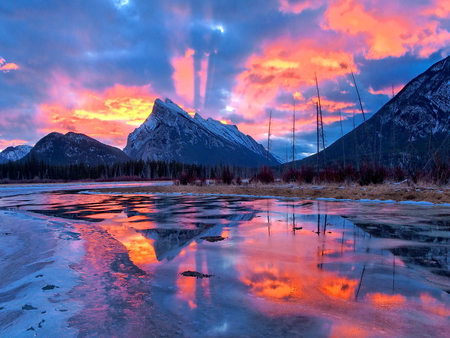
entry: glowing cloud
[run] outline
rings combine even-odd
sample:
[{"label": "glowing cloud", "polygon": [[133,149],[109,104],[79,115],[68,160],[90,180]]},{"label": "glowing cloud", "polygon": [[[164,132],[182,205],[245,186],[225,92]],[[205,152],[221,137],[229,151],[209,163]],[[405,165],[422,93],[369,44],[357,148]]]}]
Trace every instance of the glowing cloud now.
[{"label": "glowing cloud", "polygon": [[27,141],[19,139],[12,140],[8,140],[0,139],[0,151],[4,150],[5,149],[10,146],[14,146],[23,145],[27,143]]},{"label": "glowing cloud", "polygon": [[0,70],[5,73],[6,73],[12,70],[16,70],[20,68],[14,63],[6,63],[6,61],[4,58],[0,57]]},{"label": "glowing cloud", "polygon": [[[372,0],[356,2],[352,0],[342,0],[336,2],[329,7],[326,13],[323,28],[343,32],[351,36],[361,35],[365,37],[366,43],[359,52],[363,52],[368,59],[379,59],[391,56],[400,57],[408,52],[412,52],[421,57],[427,57],[438,50],[448,45],[450,41],[450,33],[441,27],[440,23],[423,14],[431,10],[425,9],[413,3],[406,8],[397,2],[383,1],[383,11],[379,7],[375,8]],[[448,6],[443,4],[439,9],[439,15],[443,16]]]},{"label": "glowing cloud", "polygon": [[200,78],[200,93],[203,99],[204,97],[206,87],[207,71],[208,62],[205,54],[203,57],[201,64],[201,69],[196,75],[194,71],[194,57],[195,51],[189,48],[184,55],[172,58],[171,62],[174,69],[173,78],[177,95],[183,99],[186,106],[193,107],[194,103],[194,97],[195,93],[194,86],[194,79],[197,74]]},{"label": "glowing cloud", "polygon": [[397,94],[398,93],[403,89],[404,85],[397,85],[399,86],[394,86],[394,88],[390,87],[383,88],[379,90],[375,90],[371,87],[369,87],[369,92],[374,95],[386,95],[390,97]]},{"label": "glowing cloud", "polygon": [[[100,93],[86,92],[79,92],[65,88],[71,95],[61,97],[63,102],[50,103],[41,105],[38,120],[41,132],[48,133],[54,131],[64,133],[71,131],[82,133],[106,143],[120,147],[124,147],[128,135],[134,127],[139,125],[150,115],[156,95],[152,93],[150,86],[136,87],[128,87],[117,85]],[[62,89],[55,89],[56,93]]]},{"label": "glowing cloud", "polygon": [[[315,99],[305,99],[302,92],[315,85],[315,76],[317,75],[319,81],[336,79],[340,76],[345,76],[350,73],[351,69],[358,69],[351,54],[340,51],[333,52],[321,49],[308,40],[297,42],[281,39],[267,45],[261,55],[252,55],[248,60],[246,70],[238,76],[238,84],[233,90],[233,99],[230,105],[237,112],[257,122],[253,125],[240,123],[238,126],[240,130],[262,140],[267,132],[267,116],[260,116],[266,107],[270,106],[282,113],[279,119],[274,118],[272,134],[282,135],[293,128],[291,118],[294,100],[296,112],[296,125],[297,131],[307,132],[315,129]],[[323,97],[322,102],[322,108],[334,111],[346,109],[354,105],[354,102],[345,103],[330,101]],[[282,93],[290,93],[293,102],[286,104],[276,103],[276,98]],[[323,122],[328,123],[340,120],[338,116],[326,116]]]},{"label": "glowing cloud", "polygon": [[185,102],[193,103],[194,97],[194,77],[193,60],[194,50],[188,49],[184,55],[175,57],[172,60],[172,64],[174,68],[174,72],[173,77],[176,89],[177,94],[185,100]]}]

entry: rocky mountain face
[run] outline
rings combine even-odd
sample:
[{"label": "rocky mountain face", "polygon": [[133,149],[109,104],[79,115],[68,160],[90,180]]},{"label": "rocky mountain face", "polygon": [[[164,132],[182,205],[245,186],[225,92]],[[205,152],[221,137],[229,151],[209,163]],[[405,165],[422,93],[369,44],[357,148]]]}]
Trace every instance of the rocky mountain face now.
[{"label": "rocky mountain face", "polygon": [[[406,168],[421,168],[436,162],[450,159],[450,57],[435,64],[411,81],[393,98],[368,120],[346,135],[319,153],[319,163],[338,164],[349,163],[356,165],[364,162],[377,163],[390,166],[400,165]],[[317,154],[299,161],[299,165],[317,165]]]},{"label": "rocky mountain face", "polygon": [[216,120],[209,118],[205,120],[198,114],[192,117],[169,99],[164,102],[156,99],[152,112],[143,124],[129,135],[124,152],[133,159],[171,161],[176,161],[185,163],[208,164],[226,164],[242,166],[256,166],[265,165],[268,161],[268,165],[277,165],[281,162],[271,154],[268,155],[264,147],[249,136],[241,133],[236,126],[223,124]]},{"label": "rocky mountain face", "polygon": [[20,145],[15,147],[11,146],[3,150],[0,154],[0,164],[9,162],[10,161],[16,161],[22,158],[28,154],[32,148],[31,146],[25,145]]},{"label": "rocky mountain face", "polygon": [[55,165],[63,165],[83,163],[90,166],[102,164],[110,164],[118,162],[125,162],[131,160],[124,152],[119,149],[102,143],[85,135],[71,132],[64,135],[56,132],[53,132],[39,140],[27,156],[23,157],[23,161],[27,161],[33,159]]}]

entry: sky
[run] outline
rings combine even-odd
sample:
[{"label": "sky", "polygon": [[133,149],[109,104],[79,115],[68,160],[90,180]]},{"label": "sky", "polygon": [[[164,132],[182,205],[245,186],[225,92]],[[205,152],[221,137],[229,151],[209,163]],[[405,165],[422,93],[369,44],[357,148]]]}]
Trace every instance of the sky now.
[{"label": "sky", "polygon": [[[128,135],[148,117],[156,98],[169,98],[189,112],[197,112],[204,118],[210,117],[236,126],[242,131],[267,147],[269,119],[271,115],[271,151],[284,160],[298,159],[316,152],[316,123],[317,81],[320,94],[326,146],[363,121],[352,76],[352,72],[368,119],[407,83],[436,62],[450,55],[450,0],[444,0],[199,0],[45,0],[16,0],[0,2],[0,149],[19,144],[33,145],[50,132],[71,132],[83,133],[100,141],[124,149]],[[294,152],[292,145],[295,110]]]}]

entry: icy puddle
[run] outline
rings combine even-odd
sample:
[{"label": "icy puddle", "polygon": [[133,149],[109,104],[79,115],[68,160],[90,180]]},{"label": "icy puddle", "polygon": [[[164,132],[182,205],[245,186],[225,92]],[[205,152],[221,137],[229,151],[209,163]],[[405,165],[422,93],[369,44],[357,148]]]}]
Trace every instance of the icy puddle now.
[{"label": "icy puddle", "polygon": [[0,336],[23,337],[77,336],[82,337],[302,337],[445,337],[450,323],[450,208],[441,206],[260,199],[234,197],[163,195],[89,195],[67,191],[11,196],[0,199],[0,273]]}]

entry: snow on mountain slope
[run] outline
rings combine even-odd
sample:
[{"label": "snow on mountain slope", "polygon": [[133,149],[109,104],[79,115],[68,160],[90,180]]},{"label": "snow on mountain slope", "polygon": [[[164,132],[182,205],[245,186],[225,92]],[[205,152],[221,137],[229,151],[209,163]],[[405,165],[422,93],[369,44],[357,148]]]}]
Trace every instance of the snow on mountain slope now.
[{"label": "snow on mountain slope", "polygon": [[20,145],[15,147],[11,146],[3,150],[0,154],[0,163],[6,163],[9,161],[14,161],[18,160],[22,158],[28,154],[32,148],[31,146],[25,145]]},{"label": "snow on mountain slope", "polygon": [[[267,160],[267,151],[250,136],[242,134],[236,126],[223,124],[216,120],[209,118],[205,120],[198,114],[192,117],[169,99],[164,102],[157,98],[154,105],[153,111],[142,125],[129,135],[127,145],[123,151],[135,159],[146,159],[170,161],[174,160],[189,163],[233,163],[238,164],[246,161],[246,165],[260,165]],[[275,165],[281,162],[270,155],[270,164]]]}]

